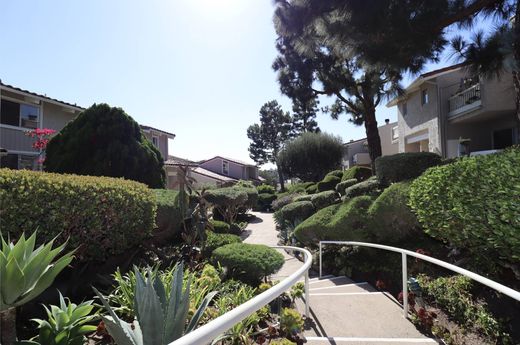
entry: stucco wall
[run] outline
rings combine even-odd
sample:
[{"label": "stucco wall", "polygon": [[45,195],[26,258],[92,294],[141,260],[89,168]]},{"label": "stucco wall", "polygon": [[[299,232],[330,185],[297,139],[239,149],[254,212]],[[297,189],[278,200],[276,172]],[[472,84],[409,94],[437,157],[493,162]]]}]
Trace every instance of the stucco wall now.
[{"label": "stucco wall", "polygon": [[68,123],[77,117],[79,113],[75,112],[65,111],[63,107],[57,105],[43,102],[43,127],[53,129],[57,131],[61,131],[66,125]]},{"label": "stucco wall", "polygon": [[150,132],[144,132],[143,130],[143,133],[148,140],[153,143],[152,139],[153,135],[158,137],[158,150],[160,151],[162,156],[164,160],[167,160],[168,154],[168,138],[166,135],[162,134],[153,134]]},{"label": "stucco wall", "polygon": [[[247,167],[237,163],[227,160],[229,169],[229,173],[227,176],[237,179],[244,179],[255,178],[248,175]],[[205,162],[200,165],[201,167],[219,174],[223,174],[222,166],[223,159],[218,157]]]},{"label": "stucco wall", "polygon": [[381,142],[382,154],[383,156],[387,155],[391,155],[395,154],[399,152],[399,140],[393,140],[392,135],[392,129],[398,125],[397,121],[392,123],[389,123],[378,127],[379,134]]}]

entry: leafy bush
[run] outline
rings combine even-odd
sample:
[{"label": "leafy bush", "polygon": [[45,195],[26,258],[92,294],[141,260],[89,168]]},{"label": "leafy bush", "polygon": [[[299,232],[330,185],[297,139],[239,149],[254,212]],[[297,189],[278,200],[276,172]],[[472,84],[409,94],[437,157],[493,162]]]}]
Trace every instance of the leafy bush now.
[{"label": "leafy bush", "polygon": [[358,183],[359,181],[356,179],[355,178],[351,179],[345,180],[337,184],[335,189],[341,196],[345,195],[345,189]]},{"label": "leafy bush", "polygon": [[292,183],[287,185],[286,187],[287,193],[291,194],[292,193],[305,193],[306,188],[314,183],[312,182],[302,182],[298,183]]},{"label": "leafy bush", "polygon": [[303,330],[304,321],[302,317],[298,311],[294,309],[289,308],[285,308],[281,310],[280,321],[280,328],[283,333],[289,335],[293,335],[299,333]]},{"label": "leafy bush", "polygon": [[298,197],[302,195],[303,194],[299,194],[295,193],[296,194],[287,194],[283,196],[278,196],[278,198],[274,201],[273,201],[271,205],[273,210],[276,211],[280,210],[282,208],[287,205],[291,203]]},{"label": "leafy bush", "polygon": [[340,138],[326,133],[315,133],[307,132],[288,142],[278,156],[278,161],[285,175],[290,178],[296,177],[304,181],[318,181],[324,177],[328,172],[340,166],[343,153],[343,146]]},{"label": "leafy bush", "polygon": [[257,189],[258,194],[274,194],[276,193],[276,189],[273,186],[265,184],[263,184],[256,187]]},{"label": "leafy bush", "polygon": [[156,196],[157,203],[156,224],[159,231],[167,231],[173,234],[177,234],[181,232],[182,228],[183,215],[178,202],[178,198],[179,192],[174,190],[164,189],[155,189],[154,192]]},{"label": "leafy bush", "polygon": [[410,206],[429,235],[460,248],[465,248],[476,258],[484,262],[491,260],[504,266],[517,265],[520,259],[520,209],[518,200],[520,193],[520,148],[512,148],[498,154],[465,158],[448,165],[431,168],[412,183],[410,193]]},{"label": "leafy bush", "polygon": [[305,190],[306,193],[309,194],[314,194],[318,192],[318,188],[317,184],[312,184],[308,186]]},{"label": "leafy bush", "polygon": [[212,252],[216,249],[225,245],[235,243],[241,243],[242,241],[240,237],[236,235],[232,234],[220,234],[209,231],[207,233],[207,237],[204,249],[204,255],[207,257],[211,256]]},{"label": "leafy bush", "polygon": [[317,183],[317,188],[319,192],[327,191],[330,190],[334,190],[337,184],[341,182],[341,178],[332,175],[328,175],[321,181]]},{"label": "leafy bush", "polygon": [[303,201],[311,201],[311,200],[313,196],[314,195],[301,195],[293,199],[294,202]]},{"label": "leafy bush", "polygon": [[326,174],[326,176],[333,176],[337,177],[341,179],[342,178],[344,173],[343,170],[333,170]]},{"label": "leafy bush", "polygon": [[210,220],[209,221],[210,225],[214,233],[224,234],[229,233],[230,233],[230,226],[228,223],[221,221],[212,219]]},{"label": "leafy bush", "polygon": [[283,223],[288,222],[294,224],[299,221],[302,221],[307,218],[315,212],[315,209],[313,203],[309,201],[297,201],[299,202],[294,202],[287,205],[282,208],[279,212]]},{"label": "leafy bush", "polygon": [[311,200],[315,208],[318,210],[331,205],[337,201],[338,199],[338,194],[334,191],[325,191],[312,195],[312,196]]},{"label": "leafy bush", "polygon": [[267,211],[272,208],[271,207],[272,204],[277,198],[276,194],[262,193],[258,195],[258,200],[257,204],[260,211]]},{"label": "leafy bush", "polygon": [[212,259],[221,265],[228,268],[231,276],[246,282],[259,282],[262,278],[270,275],[276,272],[283,266],[284,258],[282,254],[271,248],[264,245],[240,243],[235,243],[223,246],[213,251]]},{"label": "leafy bush", "polygon": [[372,176],[372,171],[370,168],[362,166],[355,166],[353,167],[348,169],[344,171],[342,178],[342,181],[350,180],[351,179],[355,179],[359,182],[360,182],[369,178]]},{"label": "leafy bush", "polygon": [[291,341],[286,338],[281,339],[273,340],[268,344],[273,345],[296,345],[296,343]]},{"label": "leafy bush", "polygon": [[239,211],[243,213],[244,213],[253,208],[257,205],[258,196],[258,192],[256,188],[252,182],[248,181],[241,180],[232,188],[236,188],[243,191],[247,194],[247,200],[244,205],[243,205]]},{"label": "leafy bush", "polygon": [[379,195],[381,191],[381,187],[379,181],[372,178],[356,184],[345,189],[345,198],[351,198],[362,195],[368,195],[375,196]]},{"label": "leafy bush", "polygon": [[418,230],[420,227],[416,217],[412,212],[408,204],[409,198],[410,182],[401,182],[393,184],[384,191],[374,202],[370,207],[368,211],[370,231],[378,243],[394,244],[415,234],[419,234]]},{"label": "leafy bush", "polygon": [[381,183],[387,185],[391,183],[409,180],[418,177],[426,170],[431,167],[436,166],[441,164],[441,157],[435,153],[427,152],[410,152],[406,153],[400,153],[392,155],[378,157],[375,161],[376,176]]},{"label": "leafy bush", "polygon": [[12,238],[19,238],[22,232],[31,232],[38,228],[39,240],[47,242],[58,236],[57,242],[62,243],[68,238],[71,247],[78,248],[75,255],[80,261],[94,260],[103,261],[111,256],[123,253],[134,247],[138,246],[152,233],[156,212],[156,198],[153,191],[138,182],[114,178],[47,173],[35,171],[0,169],[0,228]]},{"label": "leafy bush", "polygon": [[332,205],[320,210],[308,218],[297,226],[294,232],[294,236],[301,242],[312,245],[316,245],[319,240],[340,240],[361,241],[370,240],[369,236],[366,231],[367,221],[367,211],[372,203],[372,198],[368,196],[360,196],[350,200],[345,203]]},{"label": "leafy bush", "polygon": [[141,182],[152,188],[165,188],[165,172],[163,168],[163,158],[160,152],[143,134],[138,123],[125,113],[123,109],[111,107],[106,104],[94,104],[69,123],[56,135],[51,139],[46,148],[45,170],[50,172],[97,176],[120,177]]},{"label": "leafy bush", "polygon": [[239,211],[239,208],[245,206],[248,201],[248,193],[243,188],[229,187],[225,187],[212,190],[206,191],[205,195],[205,199],[216,208],[223,218],[225,222],[230,223],[234,222]]}]

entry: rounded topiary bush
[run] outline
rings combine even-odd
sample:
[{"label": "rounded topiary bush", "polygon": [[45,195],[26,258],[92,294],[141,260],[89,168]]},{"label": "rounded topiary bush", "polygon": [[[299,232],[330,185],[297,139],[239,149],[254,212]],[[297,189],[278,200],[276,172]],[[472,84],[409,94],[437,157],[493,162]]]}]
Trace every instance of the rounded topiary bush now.
[{"label": "rounded topiary bush", "polygon": [[319,192],[327,191],[330,190],[334,190],[336,186],[341,180],[340,178],[332,175],[327,175],[323,180],[317,183],[317,188]]},{"label": "rounded topiary bush", "polygon": [[263,184],[256,187],[258,194],[274,194],[276,193],[276,189],[273,186],[265,184]]},{"label": "rounded topiary bush", "polygon": [[431,167],[442,164],[442,160],[440,156],[431,152],[409,152],[407,153],[400,153],[392,155],[378,157],[375,161],[376,176],[381,183],[387,185],[393,183],[412,179],[418,177],[426,170]]},{"label": "rounded topiary bush", "polygon": [[370,179],[360,182],[345,189],[344,197],[351,198],[362,195],[378,196],[381,192],[381,188],[380,184],[378,180],[374,178],[370,178]]},{"label": "rounded topiary bush", "polygon": [[272,202],[276,200],[277,196],[274,194],[264,193],[260,193],[258,196],[257,206],[260,211],[267,211],[271,209]]},{"label": "rounded topiary bush", "polygon": [[315,207],[311,201],[300,201],[294,202],[289,204],[285,206],[279,211],[281,218],[283,222],[289,222],[293,225],[304,220],[310,216],[315,212]]},{"label": "rounded topiary bush", "polygon": [[281,196],[279,195],[277,199],[272,202],[271,206],[274,211],[278,211],[279,210],[285,206],[291,203],[298,197],[302,195],[303,194],[295,193],[293,194],[288,194]]},{"label": "rounded topiary bush", "polygon": [[312,184],[308,186],[305,190],[307,194],[316,194],[314,193],[318,192],[318,188],[317,184]]},{"label": "rounded topiary bush", "polygon": [[343,170],[333,170],[326,174],[326,176],[333,176],[337,177],[341,179],[343,176]]},{"label": "rounded topiary bush", "polygon": [[311,201],[311,200],[313,196],[314,195],[302,195],[297,197],[293,200],[294,202],[301,201]]},{"label": "rounded topiary bush", "polygon": [[359,182],[357,179],[353,178],[351,179],[345,180],[337,184],[336,188],[335,188],[338,193],[343,196],[345,193],[346,188],[347,188],[356,184]]},{"label": "rounded topiary bush", "polygon": [[179,235],[182,229],[183,216],[178,201],[179,192],[174,190],[164,189],[153,189],[156,196],[157,204],[156,224],[158,232],[168,232],[172,236]]},{"label": "rounded topiary bush", "polygon": [[401,182],[393,184],[384,191],[374,202],[368,210],[370,232],[378,243],[391,244],[395,244],[414,235],[420,235],[420,226],[415,215],[408,205],[409,200],[410,182]]},{"label": "rounded topiary bush", "polygon": [[374,199],[368,196],[360,196],[343,203],[329,206],[320,210],[301,223],[295,228],[294,235],[299,241],[309,245],[317,245],[320,240],[338,240],[365,241],[370,239],[366,230],[367,224],[367,211]]},{"label": "rounded topiary bush", "polygon": [[209,222],[213,231],[213,232],[217,233],[222,234],[230,233],[230,225],[227,223],[223,221],[211,219]]},{"label": "rounded topiary bush", "polygon": [[239,236],[232,234],[221,234],[215,233],[211,231],[206,232],[207,237],[203,253],[205,257],[210,257],[214,250],[225,245],[236,243],[241,243],[242,241]]},{"label": "rounded topiary bush", "polygon": [[372,176],[372,171],[370,168],[362,166],[355,166],[353,167],[348,169],[343,172],[342,181],[350,180],[351,179],[355,179],[359,182],[360,182],[369,178]]},{"label": "rounded topiary bush", "polygon": [[318,210],[331,205],[335,203],[338,199],[338,194],[334,191],[325,191],[312,195],[311,197],[311,201],[316,209]]},{"label": "rounded topiary bush", "polygon": [[234,278],[250,283],[252,282],[257,283],[263,278],[276,272],[284,265],[284,259],[283,255],[268,246],[256,244],[236,243],[223,246],[213,251],[212,260],[227,268],[228,274]]}]

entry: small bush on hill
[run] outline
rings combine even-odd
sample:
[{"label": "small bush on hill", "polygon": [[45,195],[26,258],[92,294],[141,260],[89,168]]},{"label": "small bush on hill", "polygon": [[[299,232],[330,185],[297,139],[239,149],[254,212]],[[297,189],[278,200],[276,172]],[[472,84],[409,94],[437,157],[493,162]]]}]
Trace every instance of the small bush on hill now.
[{"label": "small bush on hill", "polygon": [[222,188],[206,191],[205,195],[205,199],[216,208],[226,223],[233,223],[236,219],[240,207],[244,207],[248,200],[248,193],[241,188],[229,187]]},{"label": "small bush on hill", "polygon": [[0,169],[0,227],[4,235],[8,234],[13,239],[19,238],[22,233],[31,233],[38,228],[38,240],[48,242],[58,235],[58,242],[62,243],[69,237],[68,245],[72,248],[78,248],[74,256],[81,261],[103,261],[111,256],[123,253],[141,244],[146,238],[151,236],[154,227],[157,206],[155,193],[145,185],[134,181],[114,178],[47,173],[36,171]]},{"label": "small bush on hill", "polygon": [[286,222],[293,224],[299,221],[303,221],[315,212],[315,209],[312,202],[308,201],[300,201],[298,202],[294,202],[287,205],[280,209],[280,215],[282,220],[283,220],[282,224]]},{"label": "small bush on hill", "polygon": [[345,189],[345,193],[344,194],[346,198],[351,198],[362,195],[368,195],[375,196],[379,195],[381,191],[381,187],[379,181],[373,178],[364,181],[356,184]]},{"label": "small bush on hill", "polygon": [[213,232],[221,234],[228,233],[230,233],[230,225],[227,223],[223,221],[211,219],[209,222]]},{"label": "small bush on hill", "polygon": [[317,183],[317,188],[319,192],[327,191],[330,190],[334,190],[336,186],[341,180],[340,178],[332,175],[328,175],[321,181]]},{"label": "small bush on hill", "polygon": [[264,245],[240,243],[233,243],[218,248],[213,251],[212,260],[223,266],[228,268],[228,273],[234,278],[239,279],[245,282],[254,283],[258,283],[262,278],[270,275],[276,272],[283,266],[284,260],[284,256],[275,250]]},{"label": "small bush on hill", "polygon": [[353,167],[348,169],[344,171],[342,178],[342,181],[350,180],[351,179],[355,179],[359,182],[360,182],[369,178],[372,176],[372,171],[370,168],[362,166],[355,166]]},{"label": "small bush on hill", "polygon": [[308,186],[305,191],[308,194],[314,194],[318,192],[318,188],[317,184],[312,184]]},{"label": "small bush on hill", "polygon": [[400,153],[388,156],[382,156],[377,158],[375,162],[376,175],[379,181],[383,184],[388,185],[392,183],[408,180],[418,177],[426,170],[431,167],[436,166],[441,164],[441,157],[435,153],[427,152],[411,152],[407,153]]},{"label": "small bush on hill", "polygon": [[178,203],[178,199],[179,192],[174,190],[162,189],[155,189],[154,192],[156,196],[157,204],[157,209],[156,224],[159,232],[166,231],[170,232],[174,235],[180,234],[182,227],[183,216]]},{"label": "small bush on hill", "polygon": [[258,197],[258,192],[256,188],[252,182],[248,181],[240,180],[236,185],[232,187],[243,191],[247,194],[247,201],[239,208],[239,212],[241,213],[245,213],[253,208],[257,205]]},{"label": "small bush on hill", "polygon": [[274,194],[276,193],[276,189],[273,186],[265,184],[263,184],[256,187],[258,194]]},{"label": "small bush on hill", "polygon": [[311,201],[316,209],[317,210],[318,210],[331,205],[337,201],[338,199],[338,194],[334,191],[325,191],[312,195]]},{"label": "small bush on hill", "polygon": [[294,202],[301,201],[311,201],[311,200],[313,196],[314,195],[301,195],[293,199]]},{"label": "small bush on hill", "polygon": [[345,189],[358,183],[359,182],[357,179],[353,178],[353,179],[344,180],[336,185],[336,190],[341,196],[345,195]]},{"label": "small bush on hill", "polygon": [[306,188],[314,183],[312,182],[299,182],[301,183],[296,183],[288,184],[286,187],[287,193],[291,194],[298,193],[305,193]]},{"label": "small bush on hill", "polygon": [[277,198],[278,197],[274,194],[264,193],[260,193],[258,196],[258,200],[257,204],[260,211],[267,211],[271,209],[271,205]]},{"label": "small bush on hill", "polygon": [[280,209],[294,201],[294,199],[302,195],[303,194],[294,193],[296,194],[287,194],[283,196],[279,195],[277,199],[273,201],[271,205],[273,210],[276,211],[280,210]]},{"label": "small bush on hill", "polygon": [[337,177],[341,179],[343,176],[343,172],[344,174],[343,170],[333,170],[326,174],[326,176],[333,176]]},{"label": "small bush on hill", "polygon": [[408,181],[393,184],[385,190],[374,202],[368,210],[369,223],[370,231],[378,243],[391,244],[395,244],[415,234],[420,235],[420,226],[415,215],[408,206],[410,185]]},{"label": "small bush on hill", "polygon": [[507,267],[517,267],[520,259],[520,209],[519,205],[520,185],[520,148],[511,148],[502,153],[461,159],[451,164],[432,168],[412,182],[410,194],[410,205],[428,234],[454,246],[468,250],[474,259],[486,263],[492,262]]},{"label": "small bush on hill", "polygon": [[339,240],[362,241],[371,240],[366,231],[367,221],[367,211],[373,200],[370,196],[360,196],[341,204],[332,205],[320,210],[298,225],[294,231],[294,235],[299,241],[309,245],[315,245],[321,240]]},{"label": "small bush on hill", "polygon": [[225,245],[235,243],[241,243],[242,241],[239,236],[232,234],[221,234],[215,233],[211,231],[207,231],[207,237],[204,249],[204,257],[210,257],[214,250]]}]

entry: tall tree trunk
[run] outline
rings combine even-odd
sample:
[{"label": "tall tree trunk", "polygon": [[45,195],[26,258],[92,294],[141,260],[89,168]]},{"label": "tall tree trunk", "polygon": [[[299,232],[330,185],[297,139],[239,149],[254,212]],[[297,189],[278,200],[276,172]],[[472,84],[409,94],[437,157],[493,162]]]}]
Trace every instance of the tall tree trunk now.
[{"label": "tall tree trunk", "polygon": [[375,112],[375,108],[373,105],[366,107],[366,111],[365,116],[364,123],[367,139],[369,154],[371,161],[371,165],[374,175],[375,173],[375,160],[382,155],[381,142],[378,130],[377,122]]},{"label": "tall tree trunk", "polygon": [[11,308],[0,312],[0,344],[5,345],[13,345],[16,340],[16,308]]},{"label": "tall tree trunk", "polygon": [[286,191],[285,190],[285,187],[284,182],[283,173],[277,161],[276,163],[277,171],[279,179],[280,187],[282,192]]},{"label": "tall tree trunk", "polygon": [[513,71],[513,81],[516,93],[516,116],[518,127],[518,135],[520,135],[520,0],[516,1],[515,19],[513,25],[513,50],[514,58],[516,62],[516,70]]}]

